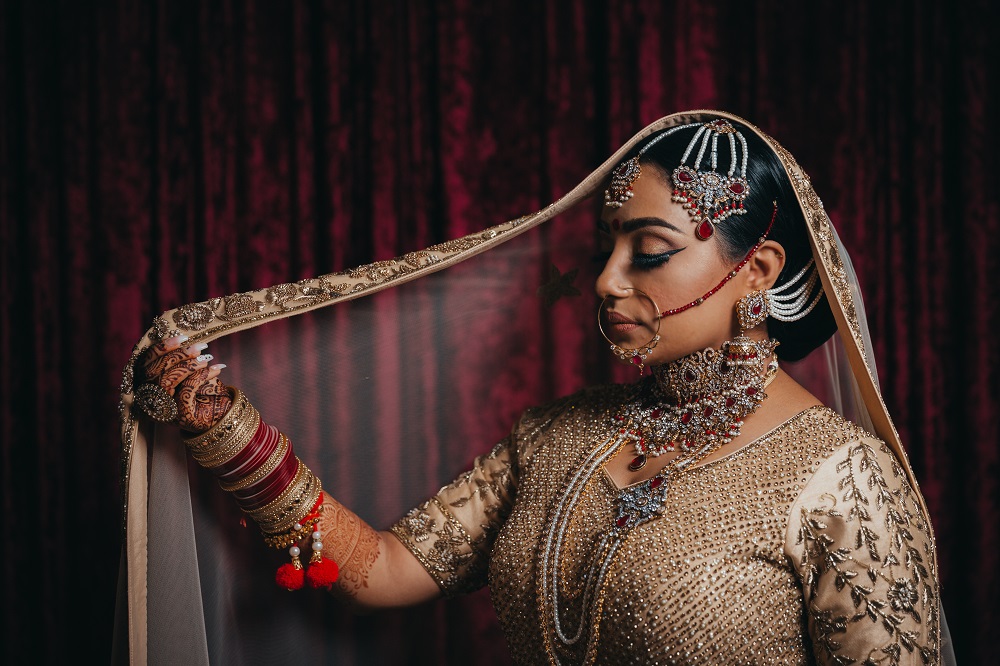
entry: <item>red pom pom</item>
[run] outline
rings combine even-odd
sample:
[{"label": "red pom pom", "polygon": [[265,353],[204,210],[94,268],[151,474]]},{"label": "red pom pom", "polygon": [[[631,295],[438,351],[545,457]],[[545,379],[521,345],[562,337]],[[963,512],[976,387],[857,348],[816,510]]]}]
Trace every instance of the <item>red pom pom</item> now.
[{"label": "red pom pom", "polygon": [[275,576],[276,583],[280,586],[290,591],[301,589],[304,585],[305,573],[301,568],[297,568],[291,563],[286,563],[279,567]]},{"label": "red pom pom", "polygon": [[310,585],[314,588],[326,587],[328,588],[338,579],[339,573],[339,567],[332,559],[323,558],[316,562],[311,562],[308,567],[306,573],[306,577]]}]

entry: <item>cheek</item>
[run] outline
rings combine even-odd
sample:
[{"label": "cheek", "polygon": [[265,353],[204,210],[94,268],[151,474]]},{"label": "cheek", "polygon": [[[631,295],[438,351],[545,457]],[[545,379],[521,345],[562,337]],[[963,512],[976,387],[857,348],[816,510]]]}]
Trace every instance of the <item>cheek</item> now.
[{"label": "cheek", "polygon": [[[703,296],[718,285],[730,269],[723,266],[717,257],[696,255],[669,264],[656,279],[647,282],[650,294],[656,302],[661,312],[680,308]],[[687,315],[708,305],[708,300],[702,305],[693,307],[686,311],[673,316]],[[723,294],[719,292],[712,295],[711,299],[716,299]]]}]

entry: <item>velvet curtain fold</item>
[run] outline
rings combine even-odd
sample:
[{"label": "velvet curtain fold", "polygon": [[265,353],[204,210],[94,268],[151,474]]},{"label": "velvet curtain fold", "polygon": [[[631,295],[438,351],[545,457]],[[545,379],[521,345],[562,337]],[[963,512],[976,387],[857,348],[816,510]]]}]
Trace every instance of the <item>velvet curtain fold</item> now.
[{"label": "velvet curtain fold", "polygon": [[[663,114],[689,108],[718,108],[737,112],[776,136],[809,172],[855,262],[867,302],[884,395],[908,449],[937,528],[944,598],[959,660],[985,664],[991,659],[990,629],[998,623],[998,466],[996,374],[1000,373],[1000,312],[991,291],[1000,263],[997,148],[998,82],[991,28],[1000,21],[1000,8],[989,2],[782,3],[562,2],[250,2],[43,3],[10,1],[0,7],[0,298],[0,544],[3,554],[0,655],[54,663],[79,654],[109,655],[120,537],[116,404],[121,367],[155,314],[176,305],[312,276],[398,255],[535,210],[565,192],[636,130]],[[485,593],[428,607],[354,619],[330,603],[319,606],[345,638],[345,653],[322,656],[328,663],[509,663]],[[532,266],[540,284],[577,268],[558,248],[594,224],[583,210],[545,228],[548,253]],[[567,361],[541,380],[554,393],[594,379],[589,368]],[[582,353],[574,337],[548,327],[540,318],[539,343],[570,360]],[[461,443],[467,459],[487,449],[501,423],[488,422],[482,442]],[[443,442],[426,453],[434,462],[454,452]],[[364,484],[362,468],[337,481]]]}]

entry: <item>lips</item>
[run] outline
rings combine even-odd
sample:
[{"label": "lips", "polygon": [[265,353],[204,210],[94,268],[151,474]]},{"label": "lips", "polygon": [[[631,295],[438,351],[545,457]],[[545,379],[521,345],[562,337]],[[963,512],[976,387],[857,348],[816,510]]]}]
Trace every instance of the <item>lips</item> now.
[{"label": "lips", "polygon": [[640,327],[639,323],[622,314],[612,310],[606,310],[605,314],[608,324],[609,332],[613,332],[619,334],[624,334],[632,331]]},{"label": "lips", "polygon": [[639,325],[639,322],[631,319],[613,310],[606,310],[606,315],[610,324],[626,324]]}]

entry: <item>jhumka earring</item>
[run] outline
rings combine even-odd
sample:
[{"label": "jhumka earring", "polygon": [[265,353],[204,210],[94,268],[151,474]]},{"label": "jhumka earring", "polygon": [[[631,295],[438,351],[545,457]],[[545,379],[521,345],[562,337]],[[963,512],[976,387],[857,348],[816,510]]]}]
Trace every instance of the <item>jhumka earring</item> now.
[{"label": "jhumka earring", "polygon": [[[623,362],[638,366],[641,376],[644,372],[646,360],[658,344],[660,337],[659,333],[662,319],[655,301],[646,293],[634,288],[625,288],[650,302],[656,326],[652,336],[648,341],[636,348],[627,348],[619,345],[609,338],[605,330],[603,322],[607,301],[615,297],[605,296],[600,305],[598,315],[598,323],[601,334],[610,345],[610,351]],[[637,326],[638,322],[624,320],[620,323]]]}]

